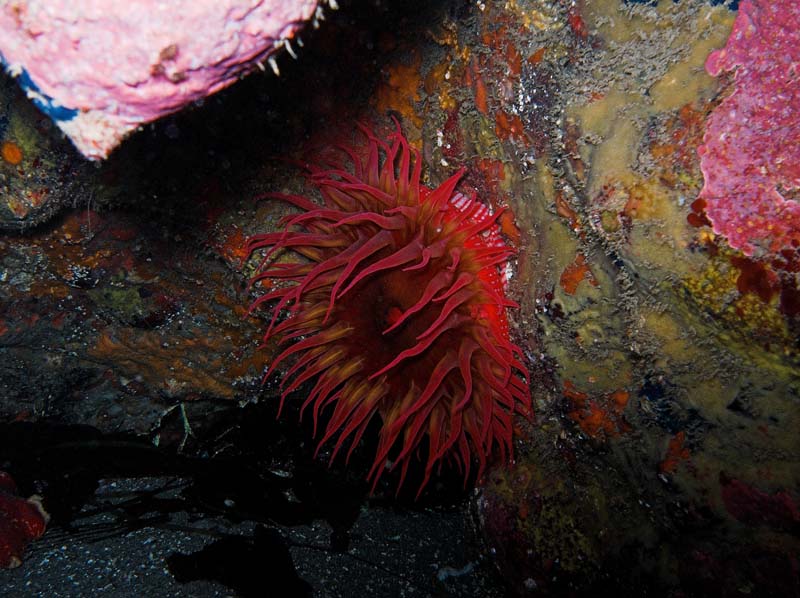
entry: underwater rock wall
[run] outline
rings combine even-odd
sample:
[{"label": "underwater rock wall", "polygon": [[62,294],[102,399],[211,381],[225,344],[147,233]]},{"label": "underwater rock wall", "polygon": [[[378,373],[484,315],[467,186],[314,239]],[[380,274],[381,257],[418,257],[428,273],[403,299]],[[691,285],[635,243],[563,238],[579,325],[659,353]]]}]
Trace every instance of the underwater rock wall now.
[{"label": "underwater rock wall", "polygon": [[[537,321],[539,369],[553,376],[538,404],[539,429],[530,432],[531,448],[514,470],[496,472],[478,504],[490,540],[520,594],[533,589],[549,594],[613,587],[653,591],[652,579],[660,579],[658,592],[725,596],[756,587],[777,594],[793,594],[798,584],[794,566],[798,504],[797,375],[797,318],[791,299],[797,291],[797,279],[777,274],[771,260],[741,254],[708,227],[697,210],[703,179],[698,153],[709,117],[730,93],[730,78],[713,79],[703,71],[708,53],[724,45],[736,13],[698,3],[641,5],[594,2],[560,13],[559,37],[540,43],[554,53],[561,51],[556,136],[534,171],[517,182],[527,200],[517,219],[535,223],[529,266],[534,282],[530,306]],[[528,35],[514,38],[518,48],[531,43]],[[562,35],[572,29],[572,46]],[[763,123],[751,122],[766,137]]]},{"label": "underwater rock wall", "polygon": [[[241,264],[245,237],[277,224],[286,207],[248,199],[264,191],[298,192],[304,188],[296,172],[268,156],[302,157],[321,145],[352,137],[354,120],[366,121],[385,131],[393,115],[424,158],[423,181],[434,186],[465,166],[461,190],[506,213],[499,223],[507,241],[519,251],[508,291],[522,306],[511,314],[511,334],[530,368],[536,421],[516,423],[516,464],[491,470],[473,504],[489,548],[512,591],[519,595],[585,594],[612,589],[670,595],[731,595],[741,592],[796,593],[800,473],[797,288],[794,271],[728,241],[698,201],[705,184],[699,153],[710,121],[741,84],[734,76],[711,77],[704,69],[709,53],[726,45],[737,12],[703,2],[643,4],[517,0],[510,2],[428,4],[413,16],[352,2],[312,39],[298,62],[281,69],[281,79],[251,78],[202,108],[147,129],[92,176],[95,204],[77,196],[78,207],[26,234],[1,238],[0,379],[5,384],[0,409],[7,419],[53,418],[145,433],[178,447],[212,402],[274,400],[275,388],[260,389],[260,376],[273,348],[255,350],[263,323],[240,318],[250,298],[242,285],[255,266]],[[26,154],[17,165],[2,163],[7,181],[33,166]]]}]

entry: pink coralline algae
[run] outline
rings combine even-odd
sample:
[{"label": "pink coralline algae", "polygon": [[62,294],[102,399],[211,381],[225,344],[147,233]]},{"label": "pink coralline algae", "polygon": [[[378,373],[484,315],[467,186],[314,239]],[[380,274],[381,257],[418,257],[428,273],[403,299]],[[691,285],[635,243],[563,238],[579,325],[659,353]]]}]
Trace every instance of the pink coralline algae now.
[{"label": "pink coralline algae", "polygon": [[706,63],[706,70],[714,77],[725,71],[734,71],[734,90],[708,118],[703,147],[698,148],[705,182],[699,198],[705,202],[705,212],[716,233],[725,236],[731,246],[753,257],[767,259],[778,257],[782,263],[797,263],[800,243],[800,204],[796,201],[800,179],[800,15],[800,3],[796,0],[742,0],[732,32],[724,49],[712,52]]},{"label": "pink coralline algae", "polygon": [[294,37],[307,21],[317,22],[325,5],[335,9],[336,0],[176,0],[169,2],[153,0],[13,0],[0,3],[0,60],[38,106],[51,117],[84,155],[92,159],[104,159],[126,134],[142,125],[208,96],[236,81],[243,74],[267,63],[277,72],[274,54],[283,49],[294,56],[299,44]]},{"label": "pink coralline algae", "polygon": [[0,569],[20,566],[23,552],[30,542],[40,537],[44,532],[49,518],[36,495],[27,500],[18,496],[16,484],[8,473],[0,470]]}]

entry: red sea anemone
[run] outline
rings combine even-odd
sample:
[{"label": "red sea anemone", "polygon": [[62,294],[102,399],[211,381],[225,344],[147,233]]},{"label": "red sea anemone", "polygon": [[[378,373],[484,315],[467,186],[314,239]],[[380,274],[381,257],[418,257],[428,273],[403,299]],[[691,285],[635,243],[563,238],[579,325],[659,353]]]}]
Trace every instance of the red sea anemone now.
[{"label": "red sea anemone", "polygon": [[26,499],[19,497],[16,484],[8,473],[0,470],[0,569],[18,567],[22,562],[22,554],[29,543],[43,535],[50,516],[43,509],[40,498],[36,496]]},{"label": "red sea anemone", "polygon": [[[308,178],[322,195],[323,205],[299,195],[270,194],[265,197],[282,200],[302,210],[281,220],[283,230],[249,238],[249,253],[268,248],[251,282],[275,283],[273,288],[254,302],[250,310],[276,301],[264,342],[277,336],[286,348],[272,361],[267,376],[289,357],[295,360],[283,376],[281,401],[307,381],[315,381],[300,411],[312,406],[315,435],[320,411],[329,406],[333,409],[320,445],[335,437],[332,460],[349,438],[348,459],[375,415],[382,421],[376,457],[369,475],[374,485],[388,464],[401,467],[400,485],[414,456],[428,447],[423,488],[436,465],[450,458],[468,478],[472,456],[479,458],[479,477],[494,451],[504,460],[511,457],[514,413],[531,414],[529,383],[520,348],[509,341],[506,308],[518,306],[504,297],[503,270],[513,252],[502,241],[495,223],[499,214],[455,191],[461,171],[433,190],[420,185],[421,158],[398,130],[385,143],[362,126],[369,143],[362,149],[342,148],[352,163],[352,172],[335,163],[309,168]],[[284,249],[306,258],[286,263],[274,260]]]}]

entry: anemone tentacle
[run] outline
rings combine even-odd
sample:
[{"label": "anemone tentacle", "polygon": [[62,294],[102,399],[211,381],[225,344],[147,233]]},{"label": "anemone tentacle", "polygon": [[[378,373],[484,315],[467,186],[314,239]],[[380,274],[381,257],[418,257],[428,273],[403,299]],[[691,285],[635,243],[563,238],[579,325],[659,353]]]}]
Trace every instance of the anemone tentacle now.
[{"label": "anemone tentacle", "polygon": [[[320,193],[322,204],[298,194],[268,193],[259,198],[285,202],[301,211],[281,218],[279,231],[251,236],[246,247],[250,256],[258,255],[258,265],[249,285],[268,287],[265,293],[253,301],[250,312],[271,304],[273,311],[263,344],[277,338],[280,348],[264,376],[270,376],[289,363],[281,381],[280,413],[287,398],[307,383],[315,383],[301,405],[301,415],[311,406],[315,437],[321,411],[331,411],[317,449],[332,440],[332,460],[348,442],[348,460],[376,416],[382,422],[375,459],[368,475],[374,487],[385,469],[399,468],[401,485],[412,461],[420,457],[425,469],[420,491],[443,462],[452,461],[467,481],[473,458],[477,458],[479,476],[492,455],[511,459],[514,414],[531,415],[530,380],[520,349],[509,340],[506,310],[518,305],[505,297],[503,268],[515,252],[504,243],[496,223],[503,210],[494,211],[457,191],[463,169],[434,189],[421,186],[422,158],[397,129],[385,142],[363,125],[358,126],[367,139],[366,147],[336,146],[350,163],[348,167],[332,159],[324,166],[307,165],[308,180]],[[276,262],[281,254],[297,254],[304,259]]]}]

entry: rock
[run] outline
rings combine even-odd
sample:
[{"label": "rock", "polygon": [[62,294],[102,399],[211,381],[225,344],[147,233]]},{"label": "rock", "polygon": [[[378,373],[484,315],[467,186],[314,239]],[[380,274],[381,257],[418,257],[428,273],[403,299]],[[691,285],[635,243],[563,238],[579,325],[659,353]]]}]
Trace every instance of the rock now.
[{"label": "rock", "polygon": [[0,11],[0,55],[7,68],[43,112],[49,115],[87,158],[103,159],[126,135],[138,127],[215,93],[266,61],[278,72],[274,54],[283,49],[294,55],[292,41],[306,21],[320,17],[318,0],[263,0],[255,3],[241,0],[182,0],[168,3],[152,1],[120,2],[109,0],[32,1],[4,3]]}]

